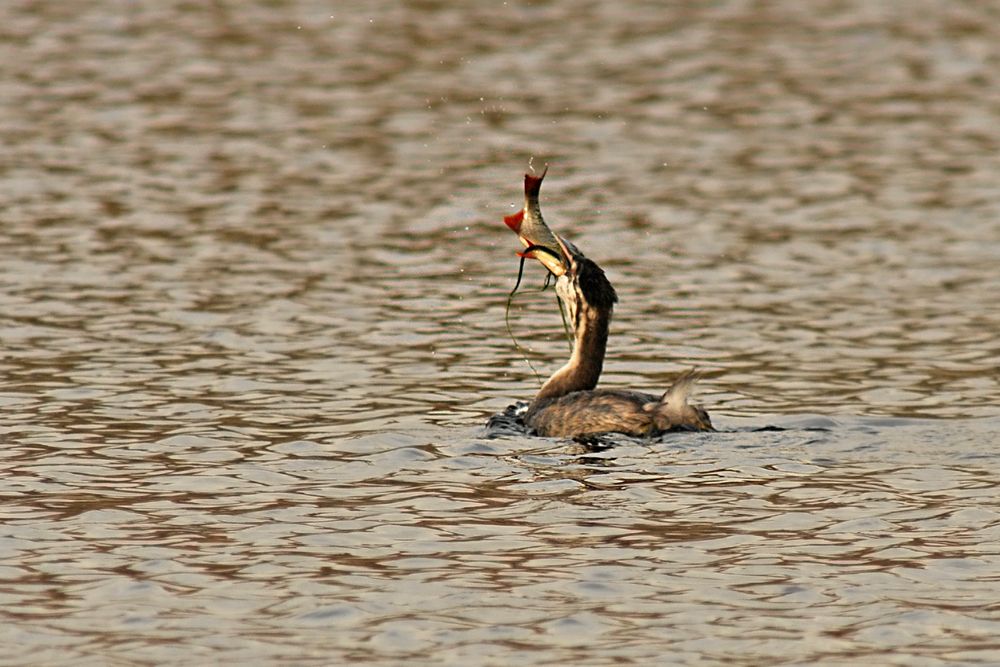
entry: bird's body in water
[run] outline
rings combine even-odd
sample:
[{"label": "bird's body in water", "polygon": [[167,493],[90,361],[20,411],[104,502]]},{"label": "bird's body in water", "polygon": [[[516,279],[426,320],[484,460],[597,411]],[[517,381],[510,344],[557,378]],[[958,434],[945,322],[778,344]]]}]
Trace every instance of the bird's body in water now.
[{"label": "bird's body in water", "polygon": [[708,414],[699,406],[690,405],[687,400],[698,375],[692,371],[684,372],[662,396],[628,390],[596,389],[603,366],[614,305],[617,301],[617,294],[600,267],[581,253],[573,244],[551,233],[541,218],[537,200],[542,178],[525,175],[526,204],[523,211],[504,220],[518,234],[527,248],[521,256],[539,259],[557,277],[556,292],[566,309],[573,332],[573,350],[569,361],[548,379],[528,406],[523,418],[525,425],[541,436],[584,437],[616,432],[636,436],[652,436],[671,430],[713,430]]}]

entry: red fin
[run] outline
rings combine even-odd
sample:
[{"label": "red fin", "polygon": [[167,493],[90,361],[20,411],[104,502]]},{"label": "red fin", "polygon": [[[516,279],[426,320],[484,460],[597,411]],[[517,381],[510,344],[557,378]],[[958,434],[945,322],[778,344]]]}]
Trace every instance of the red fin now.
[{"label": "red fin", "polygon": [[537,177],[531,174],[526,173],[524,179],[524,188],[526,197],[537,197],[539,193],[542,182],[547,172],[547,164],[541,175]]},{"label": "red fin", "polygon": [[504,222],[510,229],[516,233],[519,233],[522,223],[524,215],[523,209],[514,214],[504,217]]}]

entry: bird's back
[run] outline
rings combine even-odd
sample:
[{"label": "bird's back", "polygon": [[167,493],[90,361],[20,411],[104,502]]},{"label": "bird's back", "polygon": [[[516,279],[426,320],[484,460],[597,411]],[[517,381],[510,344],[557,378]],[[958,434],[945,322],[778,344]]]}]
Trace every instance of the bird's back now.
[{"label": "bird's back", "polygon": [[616,432],[639,436],[651,435],[656,429],[654,410],[660,401],[657,396],[638,392],[614,390],[589,390],[570,393],[530,408],[525,420],[526,425],[535,430],[539,436],[570,437]]},{"label": "bird's back", "polygon": [[637,391],[600,389],[579,391],[531,404],[524,418],[525,424],[539,435],[554,437],[571,437],[588,436],[614,432],[641,437],[654,435],[672,430],[713,430],[709,416],[703,408],[688,403],[688,398],[698,375],[691,370],[681,375],[661,397]]}]

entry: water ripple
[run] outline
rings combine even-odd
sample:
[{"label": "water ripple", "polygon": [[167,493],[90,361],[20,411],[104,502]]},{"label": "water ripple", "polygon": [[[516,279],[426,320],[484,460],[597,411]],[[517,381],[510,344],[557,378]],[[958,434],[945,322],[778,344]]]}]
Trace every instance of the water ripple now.
[{"label": "water ripple", "polygon": [[[1000,650],[998,456],[998,222],[998,15],[984,2],[917,3],[905,14],[878,3],[689,3],[394,3],[377,0],[360,9],[307,2],[80,4],[9,2],[0,6],[0,186],[4,230],[0,238],[0,392],[3,475],[0,541],[1,656],[10,664],[127,663],[614,664],[995,663]],[[721,431],[641,441],[613,437],[600,447],[483,429],[486,417],[535,392],[539,382],[504,330],[504,305],[516,272],[515,244],[498,220],[519,204],[519,169],[550,163],[545,197],[548,219],[604,266],[620,294],[604,382],[654,391],[692,364],[706,371],[699,390]],[[511,312],[513,331],[542,376],[567,354],[551,295],[523,288]],[[524,285],[542,285],[533,266]]]}]

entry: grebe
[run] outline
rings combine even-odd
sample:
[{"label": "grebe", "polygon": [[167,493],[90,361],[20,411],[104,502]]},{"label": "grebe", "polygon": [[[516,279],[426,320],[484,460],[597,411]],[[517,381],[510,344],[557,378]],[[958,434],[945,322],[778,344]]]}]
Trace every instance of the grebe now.
[{"label": "grebe", "polygon": [[613,432],[636,436],[653,436],[671,430],[713,430],[709,416],[702,407],[688,404],[687,399],[698,376],[694,370],[684,372],[662,396],[627,390],[595,389],[603,368],[610,323],[617,294],[601,268],[567,240],[552,233],[542,219],[537,199],[544,174],[540,177],[525,174],[525,206],[520,212],[505,218],[506,224],[518,234],[526,249],[519,255],[537,259],[556,277],[556,292],[567,311],[574,335],[573,349],[569,361],[548,379],[528,406],[523,418],[525,425],[541,436],[570,437],[588,437]]}]

